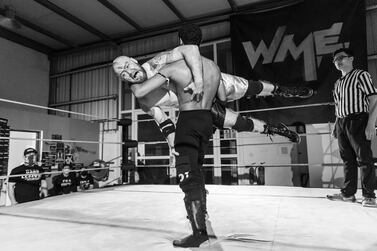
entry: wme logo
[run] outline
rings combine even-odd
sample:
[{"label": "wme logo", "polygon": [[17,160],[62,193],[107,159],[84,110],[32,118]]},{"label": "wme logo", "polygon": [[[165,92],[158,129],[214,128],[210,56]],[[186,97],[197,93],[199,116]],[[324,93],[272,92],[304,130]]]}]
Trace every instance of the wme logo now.
[{"label": "wme logo", "polygon": [[296,45],[294,41],[294,34],[289,34],[285,35],[286,26],[282,26],[278,28],[269,46],[267,47],[265,42],[262,40],[256,48],[250,41],[247,41],[242,43],[252,68],[254,68],[260,57],[263,56],[263,60],[262,64],[266,64],[278,62],[283,62],[290,53],[294,60],[298,60],[301,55],[303,55],[304,63],[304,77],[306,81],[310,81],[317,80],[317,66],[320,65],[323,55],[330,54],[340,48],[349,48],[349,42],[339,43],[339,37],[343,23],[335,23],[328,29],[311,32],[300,44]]}]

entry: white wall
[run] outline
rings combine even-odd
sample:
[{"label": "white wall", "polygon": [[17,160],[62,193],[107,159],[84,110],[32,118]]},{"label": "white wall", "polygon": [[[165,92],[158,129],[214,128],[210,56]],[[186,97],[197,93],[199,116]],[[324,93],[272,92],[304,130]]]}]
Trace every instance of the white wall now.
[{"label": "white wall", "polygon": [[16,167],[24,163],[25,162],[23,153],[25,149],[30,147],[36,149],[37,149],[37,143],[36,139],[38,138],[38,133],[36,132],[13,131],[12,131],[10,133],[10,137],[13,138],[20,138],[31,139],[29,140],[10,140],[9,143],[9,151],[8,170],[8,174],[7,172],[8,176],[12,170]]},{"label": "white wall", "polygon": [[[314,124],[305,126],[308,134],[314,134],[307,136],[308,148],[308,160],[309,164],[319,164],[324,163],[329,164],[333,163],[335,165],[315,166],[313,165],[309,167],[310,183],[310,187],[324,187],[328,188],[330,187],[339,188],[343,186],[344,176],[342,163],[343,163],[339,153],[339,149],[337,139],[330,137],[330,132],[334,126],[333,123],[328,123],[324,124]],[[372,148],[373,156],[377,158],[377,141],[376,139],[372,141]],[[359,171],[359,176],[358,187],[361,188],[360,179],[360,169]],[[322,135],[313,135],[318,133]]]},{"label": "white wall", "polygon": [[313,187],[334,187],[335,180],[338,180],[337,185],[341,186],[343,174],[343,167],[334,165],[335,166],[325,166],[315,165],[313,164],[332,163],[337,164],[342,163],[342,161],[339,154],[337,140],[331,137],[329,133],[332,130],[333,124],[326,123],[322,124],[314,124],[306,126],[306,132],[311,135],[307,135],[308,149],[308,163],[313,166],[309,166],[310,186]]},{"label": "white wall", "polygon": [[[44,138],[51,139],[52,134],[62,135],[63,139],[83,141],[99,141],[99,127],[98,123],[92,123],[88,121],[73,119],[57,116],[44,114],[39,112],[31,111],[25,111],[13,108],[8,108],[0,106],[0,117],[7,118],[9,127],[14,130],[19,130],[42,131]],[[77,162],[86,164],[90,164],[94,160],[99,158],[98,149],[99,148],[98,144],[88,143],[72,143],[72,146],[80,147],[82,151],[78,153],[78,157]],[[48,144],[44,143],[42,146],[44,152],[49,150]]]},{"label": "white wall", "polygon": [[[100,186],[116,184],[121,184],[121,177],[122,173],[120,168],[122,159],[121,155],[122,153],[122,145],[118,144],[102,144],[99,148],[101,159],[105,161],[111,161],[115,163],[110,165],[115,167],[111,168],[109,173],[109,177],[107,181],[100,183]],[[107,131],[105,126],[105,132],[103,126],[101,126],[101,131],[100,136],[102,141],[107,142],[122,142],[121,134],[121,130],[116,130]]]},{"label": "white wall", "polygon": [[[48,105],[49,85],[49,69],[50,65],[47,55],[41,53],[28,48],[5,39],[0,38],[0,98],[13,100],[46,106]],[[10,106],[1,101],[0,106]]]},{"label": "white wall", "polygon": [[[331,137],[329,133],[333,127],[333,123],[325,123],[321,124],[306,124],[308,161],[309,165],[310,187],[324,188],[339,188],[343,186],[344,177],[342,161],[339,152],[338,143],[336,139]],[[266,165],[276,165],[285,164],[289,165],[293,162],[290,154],[292,149],[293,143],[281,144],[273,144],[288,141],[280,136],[273,137],[273,143],[264,135],[245,133],[238,133],[238,144],[243,146],[239,146],[239,165],[249,165],[255,162],[258,164],[261,162],[266,162]],[[265,179],[266,185],[293,186],[292,181],[292,172],[291,167],[278,166],[276,167],[265,167]],[[377,157],[377,138],[372,143],[373,156]],[[239,174],[248,174],[248,169],[243,168],[239,168]],[[249,184],[249,180],[243,179],[239,183],[245,185]],[[360,188],[360,173],[358,184]]]},{"label": "white wall", "polygon": [[[238,143],[240,145],[240,157],[239,161],[240,165],[250,165],[253,163],[259,164],[261,162],[265,162],[266,165],[291,164],[291,157],[290,153],[293,145],[287,139],[280,136],[272,136],[273,143],[267,135],[244,133],[238,133]],[[291,167],[283,166],[277,167],[265,167],[265,185],[292,186],[292,174]],[[248,184],[243,181],[241,184]]]}]

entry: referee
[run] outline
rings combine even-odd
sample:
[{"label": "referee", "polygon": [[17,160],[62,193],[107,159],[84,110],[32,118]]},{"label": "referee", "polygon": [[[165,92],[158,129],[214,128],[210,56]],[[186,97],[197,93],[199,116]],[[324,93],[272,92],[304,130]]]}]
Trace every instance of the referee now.
[{"label": "referee", "polygon": [[327,199],[341,201],[352,202],[356,201],[355,194],[357,190],[358,168],[359,165],[361,173],[362,197],[362,207],[376,207],[374,188],[375,184],[375,172],[371,147],[371,140],[375,138],[376,133],[375,128],[375,124],[377,117],[377,90],[373,84],[369,73],[365,71],[353,68],[354,55],[351,49],[342,48],[333,52],[333,62],[335,66],[343,75],[336,81],[333,93],[335,104],[335,111],[336,119],[334,129],[332,134],[338,141],[340,155],[344,163],[344,186],[339,194],[327,195]]}]

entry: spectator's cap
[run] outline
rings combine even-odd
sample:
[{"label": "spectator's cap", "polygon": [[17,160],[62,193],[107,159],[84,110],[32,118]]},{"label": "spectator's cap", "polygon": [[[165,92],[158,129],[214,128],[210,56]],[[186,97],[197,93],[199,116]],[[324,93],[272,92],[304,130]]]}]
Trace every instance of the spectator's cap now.
[{"label": "spectator's cap", "polygon": [[63,169],[66,167],[68,167],[70,169],[74,168],[73,167],[73,165],[66,163],[65,162],[62,166],[62,170]]},{"label": "spectator's cap", "polygon": [[37,154],[38,153],[37,150],[36,150],[33,148],[28,148],[24,150],[24,156],[26,156],[28,154],[32,153]]}]

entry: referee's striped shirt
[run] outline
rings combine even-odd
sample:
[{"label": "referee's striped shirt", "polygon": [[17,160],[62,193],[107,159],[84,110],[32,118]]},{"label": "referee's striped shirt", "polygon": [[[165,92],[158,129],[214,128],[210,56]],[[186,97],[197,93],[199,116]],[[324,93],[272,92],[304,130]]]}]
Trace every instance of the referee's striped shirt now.
[{"label": "referee's striped shirt", "polygon": [[369,112],[369,101],[367,98],[368,96],[377,94],[377,89],[373,85],[371,77],[369,73],[365,71],[357,69],[354,69],[348,73],[340,78],[336,81],[335,86],[333,93],[335,104],[335,113],[336,117],[342,118],[354,113]]}]

